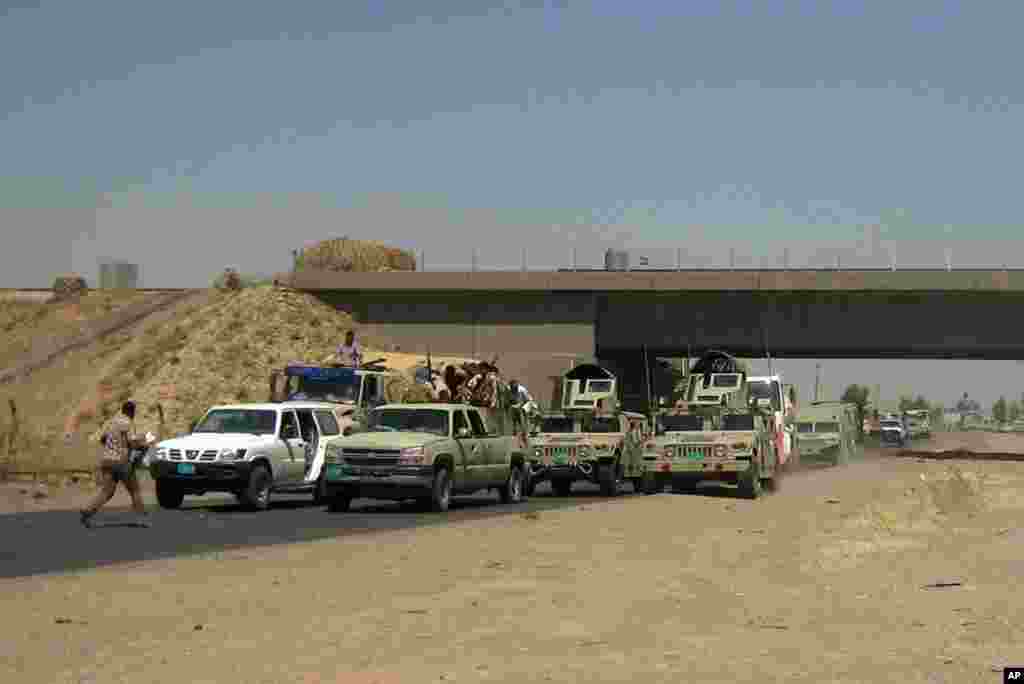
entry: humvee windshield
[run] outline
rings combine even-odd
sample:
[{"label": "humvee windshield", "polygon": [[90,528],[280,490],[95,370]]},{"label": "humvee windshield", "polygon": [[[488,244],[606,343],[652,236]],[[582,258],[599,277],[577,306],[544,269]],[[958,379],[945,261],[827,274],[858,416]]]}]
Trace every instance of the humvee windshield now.
[{"label": "humvee windshield", "polygon": [[583,432],[596,433],[613,433],[622,431],[618,418],[612,417],[593,417],[584,421]]},{"label": "humvee windshield", "polygon": [[749,431],[755,429],[754,422],[754,416],[750,414],[736,414],[730,415],[729,414],[721,416],[721,429],[724,431]]},{"label": "humvee windshield", "polygon": [[686,415],[667,415],[660,417],[658,427],[660,432],[687,431],[701,431],[703,428],[703,420],[700,416]]},{"label": "humvee windshield", "polygon": [[574,421],[570,418],[560,416],[558,417],[546,417],[541,420],[540,432],[545,433],[572,433],[574,430]]}]

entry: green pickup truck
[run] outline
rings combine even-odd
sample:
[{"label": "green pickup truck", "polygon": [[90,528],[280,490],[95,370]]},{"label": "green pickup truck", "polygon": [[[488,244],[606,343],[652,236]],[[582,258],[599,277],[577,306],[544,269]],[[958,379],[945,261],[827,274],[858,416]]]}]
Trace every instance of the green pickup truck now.
[{"label": "green pickup truck", "polygon": [[368,413],[366,427],[340,443],[327,448],[322,494],[332,512],[347,511],[353,499],[416,500],[433,511],[442,512],[449,510],[452,495],[496,489],[503,503],[521,502],[528,475],[525,456],[526,446],[519,438],[488,427],[487,417],[495,418],[492,423],[504,425],[500,415],[488,415],[491,410],[465,404],[445,403],[390,404],[377,407]]}]

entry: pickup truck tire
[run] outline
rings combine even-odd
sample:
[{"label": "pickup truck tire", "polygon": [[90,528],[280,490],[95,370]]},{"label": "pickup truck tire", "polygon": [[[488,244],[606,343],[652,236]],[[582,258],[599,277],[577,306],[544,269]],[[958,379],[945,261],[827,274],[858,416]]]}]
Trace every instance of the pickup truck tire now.
[{"label": "pickup truck tire", "polygon": [[352,500],[351,496],[344,494],[337,494],[328,499],[327,504],[329,513],[340,513],[349,511]]},{"label": "pickup truck tire", "polygon": [[242,493],[241,497],[243,505],[254,510],[266,510],[269,506],[272,483],[272,475],[266,466],[262,464],[256,464],[250,474],[248,483]]},{"label": "pickup truck tire", "polygon": [[183,502],[184,496],[184,491],[178,484],[162,479],[157,479],[155,484],[156,486],[156,494],[159,505],[163,508],[168,509],[176,509],[180,507]]},{"label": "pickup truck tire", "polygon": [[572,480],[568,478],[555,478],[550,481],[551,487],[556,496],[562,497],[566,497],[571,494],[572,484]]},{"label": "pickup truck tire", "polygon": [[324,473],[322,470],[314,486],[313,493],[313,499],[314,505],[321,505],[325,503],[324,482]]},{"label": "pickup truck tire", "polygon": [[449,510],[451,498],[451,480],[447,468],[442,467],[437,470],[434,477],[430,501],[430,507],[433,512],[446,512]]},{"label": "pickup truck tire", "polygon": [[609,464],[599,466],[598,476],[601,494],[607,497],[614,497],[620,495],[620,480],[618,476],[618,468],[617,464]]},{"label": "pickup truck tire", "polygon": [[500,501],[504,504],[513,504],[522,502],[523,498],[523,468],[514,465],[511,469],[508,480],[499,490]]}]

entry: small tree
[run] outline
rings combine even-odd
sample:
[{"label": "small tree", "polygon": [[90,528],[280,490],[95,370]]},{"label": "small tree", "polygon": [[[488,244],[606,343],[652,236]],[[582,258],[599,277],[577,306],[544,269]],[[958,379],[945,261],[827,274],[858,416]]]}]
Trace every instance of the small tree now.
[{"label": "small tree", "polygon": [[1012,422],[1017,420],[1020,416],[1022,411],[1020,402],[1016,401],[1011,401],[1008,405],[1008,419]]},{"label": "small tree", "polygon": [[841,401],[855,404],[858,418],[857,422],[858,432],[862,440],[863,438],[863,422],[865,413],[865,409],[870,395],[870,389],[866,386],[852,384],[845,389],[841,397]]},{"label": "small tree", "polygon": [[994,404],[992,410],[993,417],[997,423],[1005,423],[1007,418],[1008,410],[1007,401],[1002,395]]}]

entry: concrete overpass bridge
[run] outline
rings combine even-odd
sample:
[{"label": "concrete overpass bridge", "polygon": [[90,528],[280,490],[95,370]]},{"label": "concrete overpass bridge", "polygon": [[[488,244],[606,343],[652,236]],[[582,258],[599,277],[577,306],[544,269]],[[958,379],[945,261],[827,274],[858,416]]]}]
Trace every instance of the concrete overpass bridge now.
[{"label": "concrete overpass bridge", "polygon": [[283,282],[351,311],[362,327],[393,340],[405,350],[482,355],[500,354],[504,368],[536,386],[566,367],[565,355],[594,356],[623,372],[642,376],[641,348],[646,347],[649,357],[677,357],[711,348],[727,349],[740,357],[827,358],[1024,359],[1024,336],[1016,324],[1024,314],[1024,270],[778,270],[582,271],[528,272],[505,271],[352,273],[308,271],[280,276]]}]

